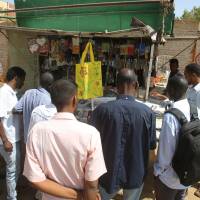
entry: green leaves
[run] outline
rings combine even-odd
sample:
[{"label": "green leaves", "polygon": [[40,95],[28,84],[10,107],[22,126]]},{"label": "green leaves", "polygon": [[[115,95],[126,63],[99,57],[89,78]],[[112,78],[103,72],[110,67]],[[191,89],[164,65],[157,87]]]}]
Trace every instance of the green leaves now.
[{"label": "green leaves", "polygon": [[195,7],[190,11],[186,10],[185,9],[183,14],[181,18],[182,19],[191,19],[195,20],[200,21],[200,7]]}]

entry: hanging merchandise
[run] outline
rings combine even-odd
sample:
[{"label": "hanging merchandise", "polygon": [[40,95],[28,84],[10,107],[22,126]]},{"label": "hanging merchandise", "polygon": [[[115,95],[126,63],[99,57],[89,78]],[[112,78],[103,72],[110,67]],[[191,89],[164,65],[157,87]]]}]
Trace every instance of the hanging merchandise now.
[{"label": "hanging merchandise", "polygon": [[107,53],[110,51],[110,44],[107,42],[103,42],[102,45],[102,52]]},{"label": "hanging merchandise", "polygon": [[135,53],[135,46],[133,45],[128,45],[128,54],[129,56],[133,56]]},{"label": "hanging merchandise", "polygon": [[145,60],[148,60],[150,55],[150,46],[146,46],[145,49]]},{"label": "hanging merchandise", "polygon": [[49,45],[47,41],[44,45],[40,46],[38,52],[41,54],[46,54],[47,55],[49,51]]},{"label": "hanging merchandise", "polygon": [[57,40],[51,40],[51,57],[55,59],[58,57],[59,51],[59,41]]},{"label": "hanging merchandise", "polygon": [[120,45],[120,55],[128,55],[128,46],[126,45]]},{"label": "hanging merchandise", "polygon": [[144,56],[145,54],[145,43],[141,42],[139,45],[139,49],[138,47],[139,51],[139,55],[141,56]]},{"label": "hanging merchandise", "polygon": [[47,39],[44,37],[40,37],[36,39],[37,44],[39,44],[41,46],[45,45],[46,42],[47,44]]},{"label": "hanging merchandise", "polygon": [[28,39],[28,45],[30,53],[35,54],[33,53],[37,53],[40,47],[38,43],[37,44],[36,39],[30,38],[32,39]]},{"label": "hanging merchandise", "polygon": [[[99,61],[94,61],[94,55],[92,47],[92,43],[88,42],[84,51],[81,58],[81,63],[76,65],[76,82],[78,86],[78,98],[81,99],[89,99],[101,96],[103,96],[102,79],[101,66],[101,62]],[[86,56],[88,52],[89,50],[90,56],[90,62],[85,62]]]},{"label": "hanging merchandise", "polygon": [[65,58],[65,53],[63,52],[61,52],[58,57],[57,62],[57,66],[63,66],[67,65],[66,56]]},{"label": "hanging merchandise", "polygon": [[78,37],[74,38],[72,38],[72,54],[79,54],[80,52],[80,41]]}]

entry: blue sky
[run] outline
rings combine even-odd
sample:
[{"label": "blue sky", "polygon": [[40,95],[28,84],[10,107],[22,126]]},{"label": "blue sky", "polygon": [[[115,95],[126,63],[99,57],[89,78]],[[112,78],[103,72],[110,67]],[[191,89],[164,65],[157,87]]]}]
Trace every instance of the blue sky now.
[{"label": "blue sky", "polygon": [[200,7],[200,0],[175,0],[175,10],[176,16],[180,16],[184,13],[183,12],[185,9],[190,10],[195,6],[198,7]]},{"label": "blue sky", "polygon": [[[195,6],[199,7],[200,5],[200,0],[175,0],[175,10],[176,16],[180,16],[184,13],[183,12],[185,9],[190,10]],[[14,0],[6,0],[9,2],[14,2]]]}]

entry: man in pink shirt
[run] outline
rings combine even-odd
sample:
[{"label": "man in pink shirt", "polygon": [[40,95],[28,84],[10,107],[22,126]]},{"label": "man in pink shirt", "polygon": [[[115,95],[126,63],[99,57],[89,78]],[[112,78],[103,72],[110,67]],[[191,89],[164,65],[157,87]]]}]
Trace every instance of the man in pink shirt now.
[{"label": "man in pink shirt", "polygon": [[85,199],[92,200],[96,199],[98,192],[98,180],[100,176],[106,173],[106,169],[103,156],[100,135],[98,131],[93,127],[77,121],[73,113],[76,109],[77,103],[77,86],[72,82],[64,80],[59,80],[52,85],[51,92],[52,103],[56,106],[58,112],[51,120],[37,123],[31,130],[27,145],[26,156],[24,170],[24,174],[33,185],[37,189],[43,192],[43,200],[60,200],[64,198],[76,199],[78,194],[74,191],[83,190]]}]

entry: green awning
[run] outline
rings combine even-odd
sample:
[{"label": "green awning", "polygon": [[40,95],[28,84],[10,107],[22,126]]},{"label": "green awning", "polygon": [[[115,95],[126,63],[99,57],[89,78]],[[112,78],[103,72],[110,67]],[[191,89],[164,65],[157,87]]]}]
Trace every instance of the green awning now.
[{"label": "green awning", "polygon": [[122,30],[131,28],[131,22],[133,17],[135,17],[143,22],[147,25],[149,25],[157,31],[164,30],[164,34],[170,34],[172,33],[174,17],[174,10],[172,1],[155,1],[151,0],[147,1],[138,0],[132,1],[125,1],[110,0],[108,1],[94,0],[25,0],[27,1],[20,0],[15,0],[17,19],[18,26],[22,27],[44,29],[54,29],[66,31],[87,32],[106,32]]}]

